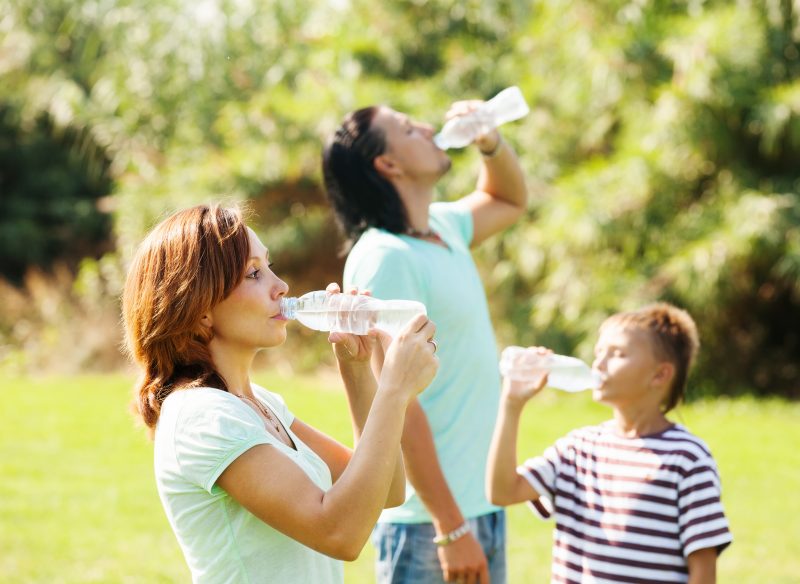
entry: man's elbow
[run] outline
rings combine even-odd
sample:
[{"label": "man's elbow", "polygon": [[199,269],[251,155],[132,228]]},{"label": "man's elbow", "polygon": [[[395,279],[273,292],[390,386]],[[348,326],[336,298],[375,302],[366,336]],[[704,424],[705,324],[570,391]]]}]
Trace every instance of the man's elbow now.
[{"label": "man's elbow", "polygon": [[513,205],[512,213],[513,217],[513,222],[520,220],[525,214],[527,210],[528,202],[527,192],[525,192],[517,203]]}]

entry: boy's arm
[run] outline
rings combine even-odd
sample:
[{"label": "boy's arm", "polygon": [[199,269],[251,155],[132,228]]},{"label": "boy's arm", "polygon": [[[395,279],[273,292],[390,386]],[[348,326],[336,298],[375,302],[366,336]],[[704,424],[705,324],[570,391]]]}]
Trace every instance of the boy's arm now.
[{"label": "boy's arm", "polygon": [[716,548],[712,547],[698,550],[689,554],[687,560],[689,575],[688,584],[716,584],[716,570],[717,552]]},{"label": "boy's arm", "polygon": [[525,403],[509,402],[505,395],[501,399],[497,421],[488,457],[486,483],[487,498],[495,505],[505,506],[521,502],[538,499],[539,495],[525,478],[518,474],[516,470],[517,465],[516,446],[521,412]]},{"label": "boy's arm", "polygon": [[494,504],[504,506],[525,501],[537,500],[539,495],[526,479],[516,472],[517,462],[516,447],[521,413],[527,401],[543,388],[547,379],[547,372],[543,370],[534,373],[528,381],[513,381],[508,378],[504,378],[497,421],[489,453],[487,465],[486,486],[487,498]]}]

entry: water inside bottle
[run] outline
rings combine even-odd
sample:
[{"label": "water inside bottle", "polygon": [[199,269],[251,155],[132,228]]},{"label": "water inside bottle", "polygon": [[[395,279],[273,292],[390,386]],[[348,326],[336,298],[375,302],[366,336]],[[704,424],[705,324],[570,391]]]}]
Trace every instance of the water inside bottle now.
[{"label": "water inside bottle", "polygon": [[374,327],[384,331],[394,337],[405,327],[408,322],[418,315],[427,313],[424,304],[415,301],[397,300],[386,301],[386,308],[378,312]]},{"label": "water inside bottle", "polygon": [[599,386],[599,379],[596,373],[591,370],[583,361],[573,357],[558,355],[551,355],[551,369],[548,379],[548,386],[570,392],[577,392],[595,388]]},{"label": "water inside bottle", "polygon": [[568,356],[548,354],[543,356],[528,348],[512,346],[506,348],[501,355],[500,366],[500,371],[502,375],[516,381],[528,380],[535,371],[544,369],[548,371],[548,379],[547,386],[565,391],[572,392],[582,391],[598,387],[600,383],[599,376],[590,369],[588,365],[579,359]]},{"label": "water inside bottle", "polygon": [[368,333],[370,329],[375,328],[382,330],[395,337],[409,321],[417,315],[426,313],[424,305],[420,302],[399,300],[384,301],[378,309],[366,296],[359,296],[341,295],[333,299],[339,302],[324,308],[299,310],[296,315],[296,319],[313,330],[343,332],[364,335]]},{"label": "water inside bottle", "polygon": [[306,295],[300,299],[293,317],[303,324],[315,330],[326,331],[349,332],[357,334],[366,334],[373,319],[375,310],[370,304],[371,299],[364,296],[356,296],[340,294],[331,295],[322,291]]}]

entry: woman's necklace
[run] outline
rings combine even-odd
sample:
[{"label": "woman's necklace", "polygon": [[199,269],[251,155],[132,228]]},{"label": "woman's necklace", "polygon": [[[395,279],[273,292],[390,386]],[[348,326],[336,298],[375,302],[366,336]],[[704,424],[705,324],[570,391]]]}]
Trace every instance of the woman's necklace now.
[{"label": "woman's necklace", "polygon": [[239,397],[248,401],[256,406],[257,410],[263,414],[267,419],[270,424],[274,427],[275,431],[279,434],[281,433],[281,426],[277,419],[270,412],[259,400],[255,399],[249,397],[244,395],[240,395]]}]

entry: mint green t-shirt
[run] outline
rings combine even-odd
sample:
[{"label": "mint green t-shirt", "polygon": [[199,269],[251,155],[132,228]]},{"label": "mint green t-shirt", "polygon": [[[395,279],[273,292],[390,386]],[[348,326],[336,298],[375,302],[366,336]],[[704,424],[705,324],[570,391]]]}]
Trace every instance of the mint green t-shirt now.
[{"label": "mint green t-shirt", "polygon": [[[484,290],[469,249],[473,234],[471,210],[457,203],[436,203],[430,206],[430,225],[448,245],[449,249],[416,238],[371,228],[360,237],[347,258],[343,278],[345,287],[354,286],[370,290],[375,298],[416,300],[425,303],[429,317],[435,324],[440,368],[432,383],[419,397],[433,434],[440,466],[463,515],[468,518],[486,514],[499,509],[487,501],[484,489],[485,467],[498,407],[500,384],[497,349]],[[411,523],[431,522],[431,516],[409,483],[405,505],[382,512],[380,522]]]},{"label": "mint green t-shirt", "polygon": [[343,584],[343,563],[319,553],[274,529],[250,513],[216,484],[218,477],[237,457],[256,445],[268,444],[278,449],[297,464],[319,488],[326,490],[332,486],[328,466],[289,429],[295,418],[278,395],[253,384],[253,392],[281,421],[298,449],[289,448],[267,431],[261,418],[248,406],[232,394],[213,388],[193,388],[172,392],[164,402],[155,434],[154,463],[158,491],[169,521],[181,547],[195,583],[231,584],[254,583],[305,583]]}]

